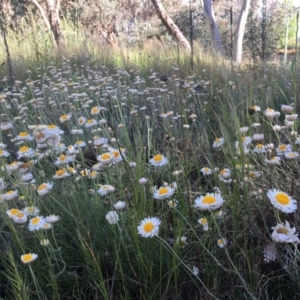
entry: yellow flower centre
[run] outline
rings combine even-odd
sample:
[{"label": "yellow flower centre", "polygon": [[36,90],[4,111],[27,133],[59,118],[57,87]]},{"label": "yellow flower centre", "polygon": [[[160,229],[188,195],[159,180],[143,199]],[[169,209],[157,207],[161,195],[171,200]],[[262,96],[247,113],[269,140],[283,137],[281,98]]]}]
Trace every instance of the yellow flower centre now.
[{"label": "yellow flower centre", "polygon": [[91,119],[87,120],[88,125],[89,124],[91,124],[95,121],[92,119]]},{"label": "yellow flower centre", "polygon": [[66,155],[61,154],[59,157],[60,162],[61,161],[63,161],[68,157]]},{"label": "yellow flower centre", "polygon": [[25,262],[27,262],[31,260],[32,260],[33,257],[32,254],[27,254],[22,256],[22,260]]},{"label": "yellow flower centre", "polygon": [[260,149],[264,148],[263,147],[263,144],[257,144],[255,147],[255,148]]},{"label": "yellow flower centre", "polygon": [[14,193],[14,191],[12,190],[10,190],[5,193],[6,194],[10,195]]},{"label": "yellow flower centre", "polygon": [[284,234],[287,235],[288,234],[288,230],[286,228],[282,227],[281,227],[277,229],[276,228],[276,232],[280,234]]},{"label": "yellow flower centre", "polygon": [[92,110],[93,113],[97,113],[99,111],[98,107],[93,107]]},{"label": "yellow flower centre", "polygon": [[229,172],[225,169],[224,169],[220,171],[220,175],[222,175],[226,173],[227,173]]},{"label": "yellow flower centre", "polygon": [[286,145],[281,145],[277,148],[281,151],[285,151],[286,149]]},{"label": "yellow flower centre", "polygon": [[154,228],[155,227],[153,223],[149,222],[145,224],[144,227],[144,231],[148,233],[152,231]]},{"label": "yellow flower centre", "polygon": [[204,197],[202,201],[202,203],[211,205],[212,204],[216,203],[216,198],[210,195],[208,195]]},{"label": "yellow flower centre", "polygon": [[79,118],[78,122],[81,124],[82,122],[83,124],[85,120],[83,118]]},{"label": "yellow flower centre", "polygon": [[253,179],[256,178],[256,174],[254,172],[250,172],[249,175],[249,177]]},{"label": "yellow flower centre", "polygon": [[40,218],[39,217],[35,217],[37,218],[33,218],[31,221],[31,224],[36,225],[39,223],[40,223]]},{"label": "yellow flower centre", "polygon": [[163,188],[160,188],[158,192],[159,194],[160,195],[164,195],[168,193],[169,189],[165,187],[161,187]]},{"label": "yellow flower centre", "polygon": [[268,108],[267,107],[266,112],[273,112],[274,110],[270,108]]},{"label": "yellow flower centre", "polygon": [[114,156],[114,158],[118,158],[120,155],[121,154],[117,151],[113,151],[112,153]]},{"label": "yellow flower centre", "polygon": [[105,160],[109,160],[111,157],[112,156],[108,153],[104,153],[101,157],[101,159]]},{"label": "yellow flower centre", "polygon": [[243,143],[246,139],[246,137],[243,136],[242,139]]},{"label": "yellow flower centre", "polygon": [[25,216],[25,214],[21,212],[19,212],[15,215],[19,218],[21,218]]},{"label": "yellow flower centre", "polygon": [[3,155],[4,153],[4,152],[1,148],[0,150],[0,155]]},{"label": "yellow flower centre", "polygon": [[28,136],[28,133],[26,132],[20,132],[19,135],[20,137],[24,137]]},{"label": "yellow flower centre", "polygon": [[12,209],[9,211],[11,215],[17,215],[20,211],[17,209]]},{"label": "yellow flower centre", "polygon": [[55,174],[58,176],[63,176],[64,175],[66,171],[64,170],[58,170],[58,172],[57,170]]},{"label": "yellow flower centre", "polygon": [[46,189],[47,189],[47,185],[44,183],[42,184],[38,187],[39,192],[40,191]]},{"label": "yellow flower centre", "polygon": [[76,145],[79,145],[83,143],[82,141],[76,141]]},{"label": "yellow flower centre", "polygon": [[291,157],[295,157],[295,153],[293,152],[291,152],[287,154],[289,155],[287,156]]},{"label": "yellow flower centre", "polygon": [[271,158],[271,161],[273,161],[277,160],[277,157],[275,156]]},{"label": "yellow flower centre", "polygon": [[211,170],[207,167],[206,166],[203,170],[205,171],[203,172],[209,172]]},{"label": "yellow flower centre", "polygon": [[153,159],[155,162],[160,162],[163,158],[163,156],[158,154],[154,156]]},{"label": "yellow flower centre", "polygon": [[201,220],[200,218],[200,223],[203,224],[207,224],[207,219],[206,218],[202,218]]},{"label": "yellow flower centre", "polygon": [[55,129],[58,127],[56,125],[52,124],[53,125],[48,125],[47,128],[50,129]]},{"label": "yellow flower centre", "polygon": [[91,177],[96,177],[97,173],[96,171],[92,171],[90,174]]},{"label": "yellow flower centre", "polygon": [[277,193],[275,197],[277,202],[281,204],[282,205],[288,205],[290,202],[290,197],[287,195],[283,193]]},{"label": "yellow flower centre", "polygon": [[222,239],[218,239],[217,244],[219,245],[223,245],[223,240]]},{"label": "yellow flower centre", "polygon": [[215,141],[216,143],[220,142],[220,138],[216,138]]},{"label": "yellow flower centre", "polygon": [[21,152],[25,152],[29,150],[29,147],[25,146],[23,146],[18,150]]}]

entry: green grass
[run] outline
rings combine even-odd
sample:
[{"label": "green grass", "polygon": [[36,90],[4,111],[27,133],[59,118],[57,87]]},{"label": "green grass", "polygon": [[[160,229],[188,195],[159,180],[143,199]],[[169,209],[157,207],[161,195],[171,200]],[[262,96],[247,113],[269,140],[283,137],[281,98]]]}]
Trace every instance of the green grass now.
[{"label": "green grass", "polygon": [[[249,153],[237,155],[234,142],[242,142],[242,136],[264,133],[264,144],[273,143],[276,149],[280,143],[291,144],[293,151],[297,151],[296,137],[289,134],[292,129],[297,132],[298,120],[292,127],[276,133],[271,126],[284,124],[284,113],[279,118],[267,119],[263,112],[269,107],[279,111],[282,104],[294,104],[294,113],[300,112],[297,103],[299,92],[297,84],[298,72],[293,65],[284,66],[274,64],[233,66],[228,62],[208,55],[197,48],[194,71],[190,71],[189,58],[175,48],[167,49],[160,45],[150,46],[139,51],[132,49],[111,50],[97,47],[87,40],[83,49],[79,36],[75,41],[67,40],[68,50],[63,58],[57,57],[44,35],[45,42],[34,42],[33,36],[22,43],[10,32],[9,42],[15,79],[19,81],[18,91],[10,93],[5,64],[0,71],[4,90],[0,95],[1,122],[13,122],[13,129],[0,132],[0,142],[4,143],[10,156],[0,158],[1,165],[0,176],[5,183],[1,193],[1,199],[11,190],[18,190],[18,197],[9,201],[1,200],[0,296],[6,299],[291,299],[299,297],[299,250],[293,243],[273,243],[271,236],[273,226],[287,221],[298,230],[300,223],[298,212],[286,214],[272,206],[267,196],[268,189],[278,189],[299,200],[299,161],[282,158],[281,165],[273,168],[267,166],[264,160],[276,154],[275,148],[264,154],[254,153],[256,142],[249,143]],[[55,172],[63,167],[54,165],[61,152],[46,144],[45,157],[17,158],[17,152],[23,144],[36,150],[38,133],[45,129],[34,130],[32,126],[54,124],[65,132],[59,136],[66,146],[73,145],[79,140],[86,142],[86,146],[78,151],[71,165],[76,173],[62,179],[52,179]],[[40,211],[39,216],[60,215],[60,220],[49,230],[28,231],[28,222],[16,225],[6,212],[13,208],[22,209],[35,205]],[[94,179],[81,172],[94,170],[98,155],[110,151],[107,147],[94,147],[93,141],[96,135],[108,139],[108,146],[118,149],[124,148],[120,162],[111,164],[99,171]],[[216,211],[195,210],[195,198],[218,191],[224,199],[223,205]],[[145,238],[138,234],[137,226],[146,217],[157,217],[161,222],[157,236]],[[20,172],[24,166],[12,172],[5,170],[13,161],[30,162],[30,171],[35,179],[34,183],[23,182]],[[126,209],[117,212],[120,220],[114,225],[106,221],[106,215],[117,201],[125,201]],[[171,188],[177,185],[175,193],[169,199],[159,200],[153,198],[153,186]],[[268,263],[263,260],[264,247],[269,243],[276,248],[276,259]],[[99,121],[104,118],[107,122],[88,128],[77,125],[80,116]],[[161,167],[153,167],[149,161],[156,153],[168,157],[168,164]],[[40,184],[53,182],[53,188],[46,196],[40,197],[36,191]],[[16,139],[21,131],[35,136],[34,140],[19,145]],[[21,263],[21,254],[36,253],[39,257],[29,265]],[[104,184],[113,185],[114,191],[102,196],[96,191]],[[222,182],[219,176],[224,168],[230,169],[229,183]],[[209,230],[205,232],[198,222],[199,218],[207,218]],[[214,140],[222,136],[225,142],[220,148],[212,148]],[[105,107],[100,114],[93,116],[90,109],[95,106]],[[203,166],[212,169],[212,175],[205,176],[199,171]],[[250,115],[249,110],[255,104],[263,110]],[[66,114],[72,115],[69,121],[61,124],[60,117]],[[217,241],[222,238],[228,242],[223,249],[218,246]],[[200,83],[203,87],[201,94],[194,93],[194,87]],[[73,129],[83,129],[83,134],[71,135]],[[246,134],[240,133],[239,127],[250,127]],[[49,246],[40,246],[42,239],[49,239]],[[159,80],[160,75],[168,75],[168,82]],[[251,175],[251,170],[260,172],[258,179]],[[171,199],[178,205],[172,208],[167,204]],[[143,177],[148,179],[145,185],[138,184]],[[260,123],[261,127],[251,128],[252,123]],[[193,267],[199,268],[199,274],[193,274]],[[181,237],[186,237],[186,244],[180,242]],[[0,61],[5,59],[2,51]]]}]

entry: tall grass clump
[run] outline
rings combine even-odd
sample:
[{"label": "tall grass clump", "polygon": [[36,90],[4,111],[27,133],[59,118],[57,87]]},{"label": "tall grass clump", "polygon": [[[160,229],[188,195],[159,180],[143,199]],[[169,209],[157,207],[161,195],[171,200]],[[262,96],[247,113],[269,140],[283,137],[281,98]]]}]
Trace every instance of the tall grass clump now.
[{"label": "tall grass clump", "polygon": [[273,64],[236,67],[199,52],[195,57],[195,72],[189,70],[188,57],[162,48],[160,53],[145,49],[139,52],[119,51],[113,54],[87,50],[83,57],[72,53],[60,59],[51,52],[46,60],[36,54],[28,55],[19,66],[17,56],[12,55],[15,73],[15,86],[10,86],[2,69],[0,104],[1,118],[0,131],[0,186],[1,212],[0,297],[7,299],[292,299],[298,297],[299,283],[298,217],[299,181],[298,88],[296,84],[297,69]]}]

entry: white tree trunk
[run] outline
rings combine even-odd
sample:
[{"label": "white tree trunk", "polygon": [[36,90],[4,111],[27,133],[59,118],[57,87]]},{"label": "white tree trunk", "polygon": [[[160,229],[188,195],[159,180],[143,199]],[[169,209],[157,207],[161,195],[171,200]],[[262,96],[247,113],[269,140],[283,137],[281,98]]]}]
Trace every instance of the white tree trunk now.
[{"label": "white tree trunk", "polygon": [[248,15],[249,11],[250,5],[251,0],[243,0],[242,6],[237,24],[235,29],[233,43],[233,52],[232,57],[235,62],[240,63],[242,60],[242,50],[243,38]]},{"label": "white tree trunk", "polygon": [[212,5],[212,0],[201,0],[201,2],[206,19],[209,26],[211,39],[211,46],[212,46],[214,50],[223,55],[223,49],[221,40],[217,24],[216,24],[214,12]]}]

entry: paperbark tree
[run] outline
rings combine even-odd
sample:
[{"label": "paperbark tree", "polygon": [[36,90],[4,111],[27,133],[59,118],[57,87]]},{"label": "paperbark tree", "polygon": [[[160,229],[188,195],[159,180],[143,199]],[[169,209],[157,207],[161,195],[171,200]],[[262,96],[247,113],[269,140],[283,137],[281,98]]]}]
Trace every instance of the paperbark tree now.
[{"label": "paperbark tree", "polygon": [[241,9],[237,24],[235,29],[233,41],[233,48],[232,57],[235,62],[240,63],[241,63],[242,59],[242,51],[243,39],[245,30],[246,22],[247,24],[247,19],[249,12],[250,4],[251,0],[243,0]]},{"label": "paperbark tree", "polygon": [[40,4],[37,0],[31,0],[37,7],[38,8],[47,27],[51,35],[54,46],[60,51],[64,48],[64,38],[62,30],[60,25],[59,14],[60,4],[60,0],[44,0],[44,1],[46,8],[46,12],[45,10]]},{"label": "paperbark tree", "polygon": [[217,24],[216,24],[214,12],[212,4],[212,0],[200,0],[200,2],[201,2],[206,19],[209,26],[210,33],[211,39],[211,45],[215,51],[223,55],[223,48]]},{"label": "paperbark tree", "polygon": [[160,19],[167,29],[173,36],[177,41],[180,46],[184,49],[190,52],[191,50],[191,46],[189,42],[178,27],[171,18],[170,18],[162,4],[160,0],[151,0],[152,3]]}]

